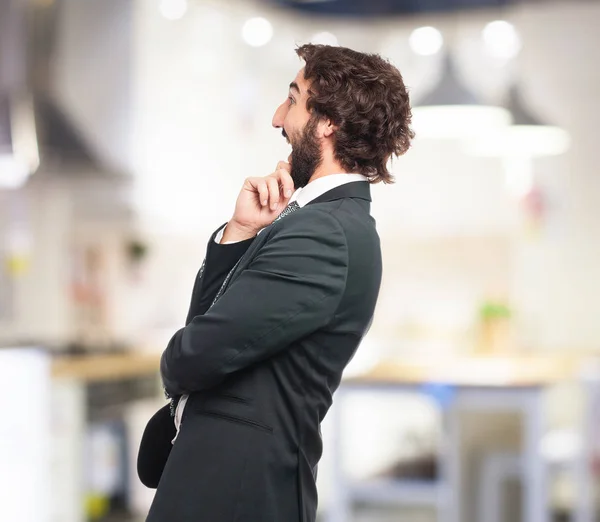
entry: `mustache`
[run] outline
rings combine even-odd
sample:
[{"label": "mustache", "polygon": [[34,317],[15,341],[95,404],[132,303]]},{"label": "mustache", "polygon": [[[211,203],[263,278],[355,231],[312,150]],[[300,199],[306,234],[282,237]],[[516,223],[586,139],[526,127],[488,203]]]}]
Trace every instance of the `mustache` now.
[{"label": "mustache", "polygon": [[282,135],[288,142],[289,144],[289,138],[287,134],[283,128],[282,131]]}]

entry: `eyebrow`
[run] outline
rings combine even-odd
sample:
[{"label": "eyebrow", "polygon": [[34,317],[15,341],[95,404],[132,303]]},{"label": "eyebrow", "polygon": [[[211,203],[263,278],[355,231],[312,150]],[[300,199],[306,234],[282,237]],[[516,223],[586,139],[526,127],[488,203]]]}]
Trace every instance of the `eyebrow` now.
[{"label": "eyebrow", "polygon": [[291,82],[289,86],[290,90],[296,90],[298,94],[301,94],[300,91],[298,84],[294,81],[292,82]]}]

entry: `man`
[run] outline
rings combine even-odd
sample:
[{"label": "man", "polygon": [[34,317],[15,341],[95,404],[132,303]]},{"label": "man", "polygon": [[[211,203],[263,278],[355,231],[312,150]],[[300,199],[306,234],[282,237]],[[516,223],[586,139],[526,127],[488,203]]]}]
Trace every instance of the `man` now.
[{"label": "man", "polygon": [[[317,506],[316,472],[322,449],[320,427],[345,368],[371,324],[379,290],[382,267],[379,238],[370,211],[370,183],[394,181],[386,167],[391,156],[405,153],[411,141],[409,98],[399,71],[381,58],[338,47],[305,45],[295,51],[306,63],[290,86],[288,96],[277,110],[272,121],[292,146],[292,154],[270,176],[245,180],[230,221],[210,238],[205,262],[197,278],[185,327],[175,334],[161,358],[161,373],[167,394],[177,405],[173,420],[164,409],[150,423],[140,450],[140,476],[147,485],[158,486],[147,522],[315,522]],[[153,438],[165,442],[160,451],[147,450]],[[148,478],[147,467],[158,465],[153,478]]]}]

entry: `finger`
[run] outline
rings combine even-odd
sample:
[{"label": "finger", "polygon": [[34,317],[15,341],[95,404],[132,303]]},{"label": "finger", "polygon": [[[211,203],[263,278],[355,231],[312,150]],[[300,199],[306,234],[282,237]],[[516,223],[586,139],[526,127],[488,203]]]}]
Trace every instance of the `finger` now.
[{"label": "finger", "polygon": [[259,201],[262,206],[266,206],[268,202],[269,196],[269,191],[268,186],[264,178],[259,178],[253,181],[253,183],[259,196]]},{"label": "finger", "polygon": [[289,199],[293,193],[295,189],[294,182],[289,172],[283,169],[280,169],[275,173],[278,179],[282,189],[282,193],[285,198]]},{"label": "finger", "polygon": [[283,161],[279,161],[277,165],[277,166],[276,170],[284,170],[288,172],[288,173],[291,172],[291,165],[287,162]]},{"label": "finger", "polygon": [[274,177],[269,177],[265,179],[268,186],[270,209],[274,211],[276,210],[279,203],[280,197],[280,192],[278,180]]}]

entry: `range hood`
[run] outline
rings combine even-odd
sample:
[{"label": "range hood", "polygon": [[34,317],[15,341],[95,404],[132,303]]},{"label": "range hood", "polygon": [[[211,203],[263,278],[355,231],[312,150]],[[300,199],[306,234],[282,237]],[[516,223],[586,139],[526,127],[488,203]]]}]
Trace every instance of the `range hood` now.
[{"label": "range hood", "polygon": [[93,172],[107,172],[85,141],[82,135],[49,93],[52,47],[55,30],[56,11],[61,2],[47,3],[35,2],[29,3],[22,0],[0,0],[0,190],[19,188],[37,171],[54,170],[69,171],[71,166],[77,166],[80,171]]}]

